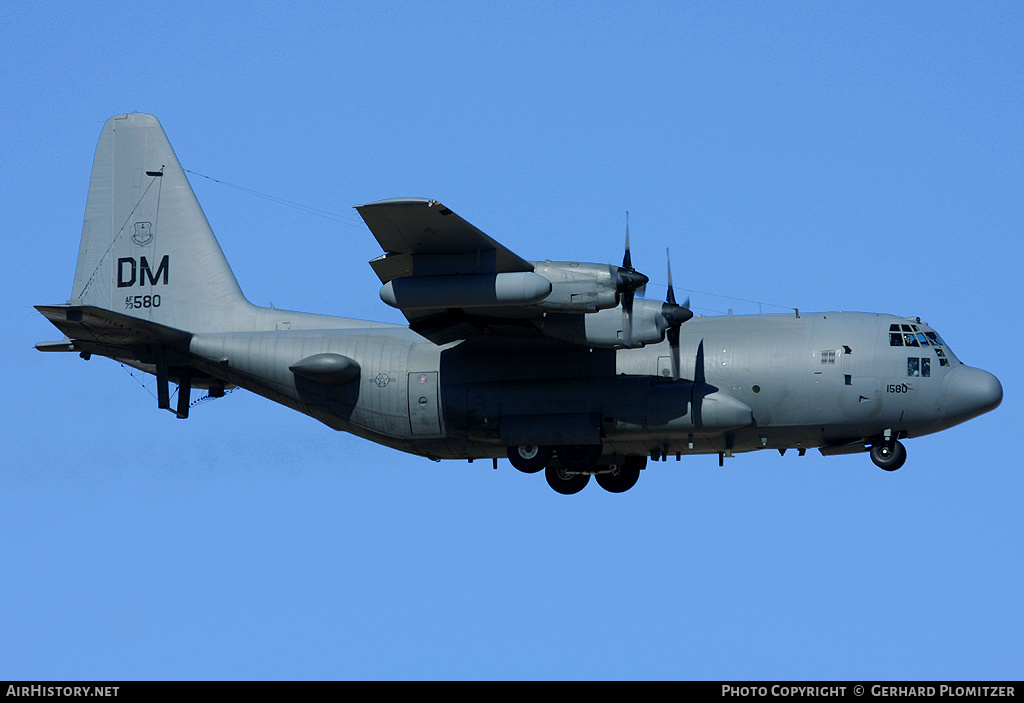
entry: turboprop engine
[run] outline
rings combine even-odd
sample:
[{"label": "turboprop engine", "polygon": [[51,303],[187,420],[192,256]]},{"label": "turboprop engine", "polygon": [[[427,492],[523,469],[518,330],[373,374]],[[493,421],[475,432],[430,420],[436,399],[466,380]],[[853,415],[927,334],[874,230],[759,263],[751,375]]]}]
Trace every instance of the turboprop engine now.
[{"label": "turboprop engine", "polygon": [[620,308],[605,309],[591,314],[547,314],[539,325],[546,335],[573,343],[602,348],[640,347],[664,341],[667,330],[691,318],[693,314],[685,308],[671,303],[641,299],[634,301],[631,315]]}]

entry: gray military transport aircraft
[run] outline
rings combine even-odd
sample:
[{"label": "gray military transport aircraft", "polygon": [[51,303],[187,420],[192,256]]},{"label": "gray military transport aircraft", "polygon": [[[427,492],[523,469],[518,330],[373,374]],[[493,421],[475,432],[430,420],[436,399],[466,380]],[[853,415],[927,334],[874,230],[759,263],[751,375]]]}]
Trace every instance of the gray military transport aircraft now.
[{"label": "gray military transport aircraft", "polygon": [[[66,338],[36,345],[41,350],[105,356],[157,376],[158,406],[187,418],[192,388],[205,389],[215,398],[234,386],[244,388],[362,438],[430,459],[507,459],[526,474],[544,470],[551,488],[566,495],[581,491],[592,475],[605,490],[622,493],[633,486],[648,462],[691,454],[717,454],[721,460],[738,452],[816,448],[824,455],[866,452],[882,470],[897,470],[907,458],[902,440],[941,431],[993,409],[1002,401],[1002,387],[991,373],[962,364],[938,334],[919,319],[882,314],[836,313],[694,317],[686,302],[677,304],[670,279],[665,303],[637,295],[648,279],[631,265],[627,235],[623,265],[524,260],[435,200],[408,198],[385,200],[355,207],[385,253],[369,263],[382,282],[380,298],[408,318],[409,327],[254,306],[244,297],[158,120],[147,113],[115,115],[103,127],[95,156],[71,300],[37,308]],[[171,407],[170,382],[179,386],[176,407]]]}]

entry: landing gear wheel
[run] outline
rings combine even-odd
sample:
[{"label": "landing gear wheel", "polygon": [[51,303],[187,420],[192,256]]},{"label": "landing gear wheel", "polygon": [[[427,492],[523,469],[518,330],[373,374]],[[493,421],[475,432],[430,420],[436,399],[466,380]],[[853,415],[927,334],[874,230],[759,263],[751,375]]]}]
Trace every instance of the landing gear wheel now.
[{"label": "landing gear wheel", "polygon": [[639,478],[640,472],[646,464],[647,457],[640,457],[630,456],[621,464],[617,465],[609,472],[597,474],[596,479],[599,485],[608,492],[617,493],[622,493],[633,487]]},{"label": "landing gear wheel", "polygon": [[885,444],[878,444],[871,447],[870,454],[873,463],[880,468],[887,471],[895,471],[902,467],[906,460],[907,454],[905,447],[898,441],[891,445]]},{"label": "landing gear wheel", "polygon": [[524,473],[535,473],[545,468],[552,455],[551,449],[547,447],[524,445],[520,446],[511,446],[507,448],[507,455],[510,462],[515,468]]},{"label": "landing gear wheel", "polygon": [[599,445],[583,445],[563,446],[557,447],[557,456],[559,461],[564,467],[573,471],[588,471],[596,465],[602,454],[602,447]]},{"label": "landing gear wheel", "polygon": [[589,481],[591,475],[584,473],[572,473],[561,467],[549,467],[545,469],[545,474],[548,484],[557,492],[564,495],[569,495],[577,493],[583,489]]}]

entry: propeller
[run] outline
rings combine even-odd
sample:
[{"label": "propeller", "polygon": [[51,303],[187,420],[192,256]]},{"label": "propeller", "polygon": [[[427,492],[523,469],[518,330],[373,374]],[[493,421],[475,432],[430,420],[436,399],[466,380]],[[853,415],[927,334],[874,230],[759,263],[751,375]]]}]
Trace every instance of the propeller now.
[{"label": "propeller", "polygon": [[613,277],[616,287],[616,291],[619,295],[623,311],[623,323],[624,341],[627,348],[632,347],[632,330],[633,304],[635,292],[644,288],[649,280],[647,276],[636,271],[632,266],[630,250],[629,229],[629,218],[627,210],[626,217],[626,229],[625,248],[622,266],[613,271]]},{"label": "propeller", "polygon": [[668,289],[665,302],[662,306],[661,317],[666,329],[665,333],[670,345],[672,365],[672,374],[673,380],[680,380],[679,327],[694,316],[689,307],[689,297],[686,298],[681,306],[677,304],[673,286],[669,250],[666,248],[666,253],[668,284]]}]

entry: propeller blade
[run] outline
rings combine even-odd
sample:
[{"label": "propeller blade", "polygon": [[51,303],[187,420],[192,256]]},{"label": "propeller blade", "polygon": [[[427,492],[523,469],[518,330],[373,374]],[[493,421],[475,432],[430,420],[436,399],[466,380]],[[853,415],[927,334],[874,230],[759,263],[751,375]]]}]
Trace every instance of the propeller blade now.
[{"label": "propeller blade", "polygon": [[666,335],[668,339],[670,347],[672,368],[672,378],[677,381],[680,380],[680,361],[679,338],[679,327],[672,327],[667,330]]},{"label": "propeller blade", "polygon": [[623,324],[623,340],[625,348],[632,348],[632,333],[633,301],[634,295],[631,291],[623,294],[622,304]]},{"label": "propeller blade", "polygon": [[689,309],[689,297],[684,301],[684,305],[681,306],[677,304],[673,285],[671,267],[668,248],[666,250],[667,270],[668,288],[666,296],[666,301],[662,307],[662,313],[666,327],[670,331],[674,329],[678,339],[678,327],[693,317],[693,313]]},{"label": "propeller blade", "polygon": [[694,316],[689,309],[689,297],[686,298],[682,306],[677,304],[673,286],[669,250],[666,248],[666,253],[668,288],[665,302],[662,307],[662,315],[666,329],[666,337],[670,345],[673,380],[680,380],[679,327]]},{"label": "propeller blade", "polygon": [[632,266],[629,231],[629,214],[627,210],[626,215],[626,225],[625,246],[622,266],[613,271],[613,277],[616,287],[616,292],[620,294],[620,300],[623,316],[623,331],[624,345],[628,348],[632,348],[632,330],[634,297],[637,291],[641,291],[641,298],[644,289],[649,280],[647,276],[636,271]]},{"label": "propeller blade", "polygon": [[626,225],[625,248],[622,266],[622,268],[633,271],[631,260],[629,232],[629,214],[626,210]]},{"label": "propeller blade", "polygon": [[[638,272],[633,268],[631,260],[628,214],[627,211],[627,219],[625,243],[625,248],[622,265],[615,270],[613,274],[617,292],[627,294],[642,288],[646,285],[649,280],[647,276]],[[632,303],[631,297],[629,301],[630,307]]]},{"label": "propeller blade", "polygon": [[668,290],[666,298],[667,302],[674,305],[676,302],[673,286],[670,259],[669,249],[666,247],[667,274]]}]

